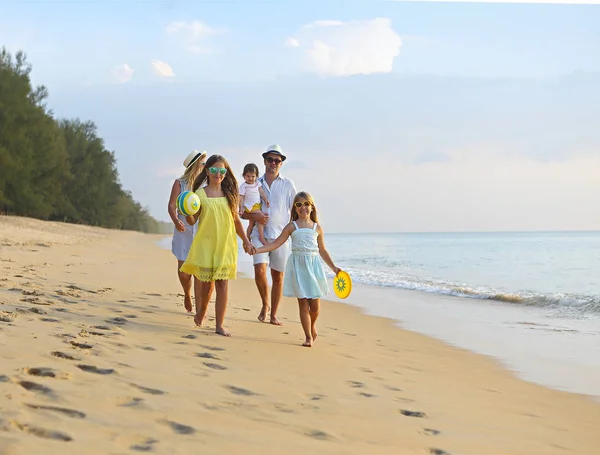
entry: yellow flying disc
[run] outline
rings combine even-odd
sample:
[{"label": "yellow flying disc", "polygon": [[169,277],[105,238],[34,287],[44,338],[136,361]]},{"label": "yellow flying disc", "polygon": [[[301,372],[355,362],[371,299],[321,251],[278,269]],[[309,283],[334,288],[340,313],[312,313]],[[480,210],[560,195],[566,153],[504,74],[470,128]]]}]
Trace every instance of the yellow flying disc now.
[{"label": "yellow flying disc", "polygon": [[350,295],[352,288],[352,282],[350,276],[344,271],[340,271],[335,277],[333,281],[334,291],[337,296],[342,299],[346,298]]}]

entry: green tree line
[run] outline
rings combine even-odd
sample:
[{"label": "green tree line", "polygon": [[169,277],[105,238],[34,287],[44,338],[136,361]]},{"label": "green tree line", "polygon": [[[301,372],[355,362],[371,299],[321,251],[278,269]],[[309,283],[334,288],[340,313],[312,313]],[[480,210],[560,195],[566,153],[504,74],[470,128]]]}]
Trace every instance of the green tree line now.
[{"label": "green tree line", "polygon": [[97,127],[91,122],[83,122],[79,120],[55,119],[46,105],[49,91],[43,86],[33,87],[30,79],[31,67],[22,51],[13,56],[3,47],[0,53],[0,213],[103,227],[156,233],[165,231],[165,225],[149,215],[148,210],[135,201],[130,192],[123,189],[120,183],[114,153],[106,149],[102,138],[98,136]]}]

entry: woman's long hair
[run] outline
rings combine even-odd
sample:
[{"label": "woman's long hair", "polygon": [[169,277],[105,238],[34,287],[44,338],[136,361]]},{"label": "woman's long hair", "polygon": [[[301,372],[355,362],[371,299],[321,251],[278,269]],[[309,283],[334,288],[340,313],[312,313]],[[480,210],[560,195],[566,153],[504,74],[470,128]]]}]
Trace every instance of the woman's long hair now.
[{"label": "woman's long hair", "polygon": [[317,209],[312,195],[305,191],[301,191],[296,194],[293,201],[291,212],[291,221],[296,221],[299,217],[295,207],[295,203],[299,201],[299,199],[303,198],[311,204],[312,208],[310,215],[310,219],[315,223],[319,223]]},{"label": "woman's long hair", "polygon": [[[204,153],[190,166],[185,169],[184,174],[180,178],[186,182],[186,188],[192,188],[193,185],[196,178],[200,173],[202,171],[204,159],[206,157],[206,153]],[[186,189],[182,188],[182,191]]]},{"label": "woman's long hair", "polygon": [[217,155],[213,155],[208,158],[203,169],[194,182],[193,189],[194,192],[201,187],[204,182],[208,183],[208,169],[218,162],[222,163],[227,171],[221,184],[221,188],[227,199],[229,207],[234,215],[238,213],[238,203],[239,197],[238,184],[234,174],[231,169],[229,164],[223,156]]}]

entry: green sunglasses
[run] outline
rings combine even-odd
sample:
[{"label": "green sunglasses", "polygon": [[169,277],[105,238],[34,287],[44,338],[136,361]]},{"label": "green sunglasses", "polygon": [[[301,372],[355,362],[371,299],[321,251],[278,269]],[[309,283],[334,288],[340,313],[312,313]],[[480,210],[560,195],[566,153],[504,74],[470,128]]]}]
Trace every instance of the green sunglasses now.
[{"label": "green sunglasses", "polygon": [[210,174],[216,175],[219,171],[221,175],[225,175],[227,173],[227,169],[225,168],[219,168],[211,167],[207,170],[211,173]]}]

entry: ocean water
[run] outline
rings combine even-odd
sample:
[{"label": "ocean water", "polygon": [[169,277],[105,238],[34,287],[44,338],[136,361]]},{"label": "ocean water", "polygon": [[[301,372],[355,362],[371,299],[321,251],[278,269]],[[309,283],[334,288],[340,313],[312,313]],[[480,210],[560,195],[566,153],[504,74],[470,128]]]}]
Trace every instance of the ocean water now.
[{"label": "ocean water", "polygon": [[571,316],[600,313],[600,232],[521,232],[515,233],[460,233],[348,234],[327,236],[327,246],[336,261],[350,273],[354,282],[376,286],[397,288],[472,299],[503,301],[517,305],[541,307],[562,311]]},{"label": "ocean water", "polygon": [[[349,273],[353,281],[352,295],[343,303],[360,307],[365,313],[390,318],[403,328],[433,336],[453,345],[491,356],[524,379],[562,390],[600,397],[600,232],[512,232],[508,233],[410,233],[388,234],[326,234],[326,244],[335,263]],[[251,258],[240,251],[239,271],[252,277]],[[331,290],[333,275],[327,268]],[[339,301],[332,292],[328,299]]]}]

